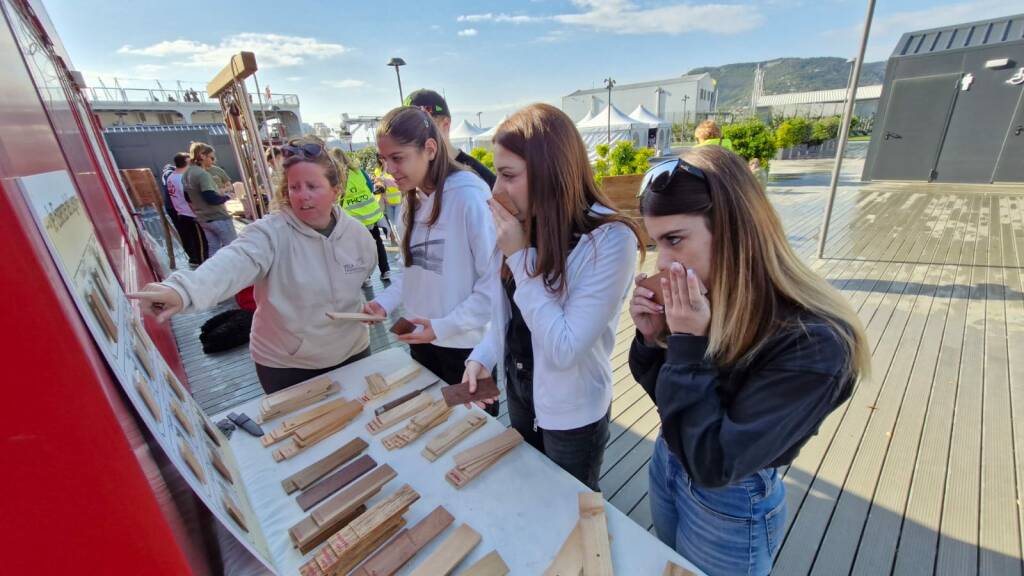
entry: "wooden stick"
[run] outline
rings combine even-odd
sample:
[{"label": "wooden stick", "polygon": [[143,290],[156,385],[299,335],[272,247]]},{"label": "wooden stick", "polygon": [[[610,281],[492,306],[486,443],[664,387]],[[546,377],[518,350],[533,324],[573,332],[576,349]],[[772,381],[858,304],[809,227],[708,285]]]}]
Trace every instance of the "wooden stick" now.
[{"label": "wooden stick", "polygon": [[392,409],[412,399],[433,386],[441,380],[435,379],[433,382],[417,390],[415,390],[396,399],[388,402],[374,409],[374,414],[377,415]]},{"label": "wooden stick", "polygon": [[400,515],[389,520],[371,532],[361,537],[359,543],[350,549],[346,553],[333,567],[329,573],[333,576],[343,576],[350,573],[352,569],[389,540],[406,525],[406,520]]},{"label": "wooden stick", "polygon": [[481,535],[466,524],[462,524],[431,554],[412,571],[408,576],[445,576],[451,573],[457,566],[472,550],[481,540]]},{"label": "wooden stick", "polygon": [[349,402],[349,403],[293,431],[292,440],[273,452],[274,459],[279,462],[291,458],[346,427],[359,413],[362,409],[362,404],[358,402]]},{"label": "wooden stick", "polygon": [[370,455],[364,455],[323,479],[298,496],[296,500],[303,511],[307,511],[334,493],[340,490],[371,470],[378,464]]},{"label": "wooden stick", "polygon": [[352,312],[326,312],[327,317],[333,320],[358,321],[373,322],[381,322],[387,319],[385,316],[381,316],[369,314]]},{"label": "wooden stick", "polygon": [[430,461],[435,461],[467,437],[486,423],[486,416],[474,411],[469,413],[460,421],[449,427],[430,440],[422,452],[423,456]]},{"label": "wooden stick", "polygon": [[180,401],[185,401],[186,394],[181,384],[175,376],[169,370],[165,370],[165,379],[169,386]]},{"label": "wooden stick", "polygon": [[265,446],[269,446],[290,436],[297,428],[314,420],[336,409],[345,405],[348,401],[344,398],[338,398],[315,407],[286,419],[276,428],[262,437],[260,442]]},{"label": "wooden stick", "polygon": [[393,469],[385,464],[346,488],[323,503],[307,517],[288,530],[294,545],[305,553],[326,540],[330,535],[355,518],[354,512],[382,489],[384,485],[396,476]]},{"label": "wooden stick", "polygon": [[475,446],[455,456],[456,466],[446,473],[446,480],[456,488],[463,487],[481,474],[523,441],[522,436],[514,429],[510,428],[489,440]]},{"label": "wooden stick", "polygon": [[439,401],[433,403],[421,412],[412,418],[405,428],[386,437],[382,440],[382,444],[389,450],[398,449],[417,439],[426,432],[447,421],[453,410],[443,401]]},{"label": "wooden stick", "polygon": [[588,492],[579,493],[579,501],[580,519],[579,523],[583,562],[583,573],[587,576],[613,576],[612,559],[608,535],[606,517],[602,493]]},{"label": "wooden stick", "polygon": [[149,386],[148,382],[144,379],[140,373],[135,371],[135,386],[137,391],[142,398],[153,418],[158,422],[162,422],[162,414]]},{"label": "wooden stick", "polygon": [[373,418],[366,426],[367,430],[372,434],[377,434],[422,411],[432,404],[433,400],[428,394],[422,394],[407,402],[389,411],[383,413]]},{"label": "wooden stick", "polygon": [[219,452],[216,448],[208,449],[208,450],[211,463],[218,474],[230,484],[235,484],[232,475],[220,456]]},{"label": "wooden stick", "polygon": [[243,515],[241,511],[231,498],[226,493],[222,493],[222,503],[231,518],[243,531],[247,532],[249,531]]},{"label": "wooden stick", "polygon": [[118,330],[108,310],[101,301],[95,290],[91,290],[88,295],[88,304],[95,318],[100,324],[103,331],[111,342],[118,342]]},{"label": "wooden stick", "polygon": [[394,390],[403,386],[413,380],[419,373],[421,369],[418,364],[413,363],[386,376],[379,373],[372,373],[365,378],[367,383],[367,391],[362,399],[364,402],[382,397]]},{"label": "wooden stick", "polygon": [[181,407],[177,402],[172,400],[171,405],[172,411],[176,419],[184,430],[191,436],[194,436],[194,428]]},{"label": "wooden stick", "polygon": [[339,385],[326,376],[322,376],[266,396],[259,402],[260,410],[259,414],[261,423],[275,417],[290,413],[310,405],[339,390]]},{"label": "wooden stick", "polygon": [[444,507],[439,506],[413,527],[398,534],[395,539],[379,550],[354,572],[353,576],[392,576],[410,561],[419,551],[433,540],[445,529],[452,524],[454,519]]},{"label": "wooden stick", "polygon": [[179,437],[179,453],[186,463],[194,475],[201,483],[205,484],[206,482],[205,475],[201,466],[200,465],[198,460],[193,452],[183,439]]},{"label": "wooden stick", "polygon": [[285,479],[282,483],[285,492],[289,494],[298,490],[303,490],[327,474],[333,469],[343,465],[362,453],[369,446],[364,440],[357,437],[317,462],[306,467]]},{"label": "wooden stick", "polygon": [[136,336],[133,340],[133,351],[142,366],[144,371],[149,378],[153,379],[155,375],[148,349],[144,345],[140,337]]},{"label": "wooden stick", "polygon": [[509,572],[509,568],[497,551],[491,551],[491,552],[469,567],[460,573],[460,576],[506,576]]}]

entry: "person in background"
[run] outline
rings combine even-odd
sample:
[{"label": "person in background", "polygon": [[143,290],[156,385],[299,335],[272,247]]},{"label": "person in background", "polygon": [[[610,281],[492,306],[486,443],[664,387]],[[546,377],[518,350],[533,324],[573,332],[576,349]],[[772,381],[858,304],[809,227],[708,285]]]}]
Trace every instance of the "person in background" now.
[{"label": "person in background", "polygon": [[283,168],[283,156],[279,146],[270,146],[265,153],[265,157],[271,181],[271,198],[268,207],[270,211],[276,211],[283,203],[282,199],[277,197],[277,193],[281,188],[281,183],[284,179]]},{"label": "person in background", "polygon": [[450,153],[453,160],[469,168],[483,179],[489,188],[493,188],[496,179],[494,173],[472,156],[450,144],[449,135],[452,120],[450,110],[446,101],[441,95],[434,91],[426,89],[420,89],[410,94],[406,99],[406,105],[420,108],[429,114],[438,125],[445,140]]},{"label": "person in background", "polygon": [[292,140],[283,147],[285,179],[280,195],[287,202],[279,210],[246,226],[240,237],[193,271],[177,271],[161,283],[152,283],[128,297],[137,300],[162,323],[178,313],[205,310],[253,284],[256,307],[249,345],[260,383],[266,393],[272,393],[370,355],[368,327],[360,322],[330,320],[325,312],[357,312],[365,304],[359,286],[372,271],[376,255],[372,238],[363,225],[340,209],[337,202],[345,183],[345,174],[329,156],[322,140],[309,136]]},{"label": "person in background", "polygon": [[[373,185],[366,173],[339,148],[331,148],[330,153],[335,161],[347,174],[347,181],[341,201],[341,205],[347,213],[363,223],[371,234],[376,244],[378,265],[382,282],[391,280],[389,263],[381,234],[380,222],[383,217],[383,213],[378,200],[373,193]],[[367,287],[370,279],[367,278]]]},{"label": "person in background", "polygon": [[499,126],[494,139],[495,167],[499,173],[493,192],[506,194],[518,211],[516,218],[492,198],[489,202],[497,230],[497,244],[505,259],[500,282],[493,283],[491,322],[486,336],[469,356],[463,377],[475,391],[477,379],[488,375],[499,362],[504,366],[510,424],[532,445],[592,490],[599,491],[598,482],[609,430],[612,383],[611,361],[621,309],[630,289],[637,262],[638,226],[615,210],[594,179],[584,143],[570,117],[548,104],[534,104],[515,113]]},{"label": "person in background", "polygon": [[748,163],[749,168],[763,188],[766,188],[768,184],[768,170],[761,165],[760,159],[755,157],[751,159]]},{"label": "person in background", "polygon": [[709,119],[705,119],[695,128],[694,136],[698,143],[697,147],[711,145],[717,145],[731,151],[733,148],[731,140],[723,138],[721,129],[714,120]]},{"label": "person in background", "polygon": [[649,468],[649,492],[653,524],[658,537],[709,575],[769,574],[786,525],[785,487],[778,468],[792,463],[803,445],[817,432],[824,419],[850,397],[856,381],[870,371],[870,347],[856,313],[844,296],[810,269],[792,249],[774,207],[742,158],[718,146],[705,146],[649,169],[641,185],[640,211],[650,237],[657,241],[658,268],[668,274],[659,282],[664,304],[653,301],[654,291],[641,285],[644,275],[638,275],[629,310],[637,330],[628,356],[631,373],[655,403],[662,424]]},{"label": "person in background", "polygon": [[190,164],[183,176],[184,190],[191,203],[196,219],[206,235],[209,257],[215,255],[219,249],[229,244],[237,237],[232,218],[224,204],[233,197],[219,192],[218,187],[208,170],[216,161],[216,151],[206,143],[194,142],[189,149]]},{"label": "person in background", "polygon": [[374,169],[374,187],[375,191],[382,190],[384,202],[384,211],[387,223],[390,227],[390,233],[394,242],[400,242],[402,232],[401,223],[402,214],[401,216],[402,195],[401,191],[397,186],[393,177],[389,174],[383,171],[379,164]]},{"label": "person in background", "polygon": [[[473,348],[480,343],[490,318],[490,284],[497,281],[500,259],[496,253],[494,224],[487,207],[490,192],[485,182],[452,159],[439,127],[424,110],[414,107],[399,107],[385,115],[377,130],[377,142],[384,169],[392,175],[405,196],[404,227],[401,249],[403,268],[387,289],[366,305],[365,312],[386,317],[402,304],[410,321],[420,327],[414,332],[399,336],[399,340],[409,344],[411,357],[448,384],[461,383],[466,360]],[[497,416],[497,403],[488,407],[491,414]]]},{"label": "person in background", "polygon": [[207,259],[207,245],[204,232],[197,222],[189,201],[184,189],[183,176],[189,165],[189,157],[187,153],[182,152],[175,155],[173,161],[175,169],[167,178],[166,185],[167,192],[176,214],[173,220],[184,250],[189,258],[189,263],[195,268]]}]

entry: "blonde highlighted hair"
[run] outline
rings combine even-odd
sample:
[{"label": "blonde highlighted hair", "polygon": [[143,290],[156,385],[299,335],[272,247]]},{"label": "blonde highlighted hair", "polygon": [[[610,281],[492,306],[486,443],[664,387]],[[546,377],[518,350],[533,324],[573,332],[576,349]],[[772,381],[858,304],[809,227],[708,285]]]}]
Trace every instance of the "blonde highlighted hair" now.
[{"label": "blonde highlighted hair", "polygon": [[347,170],[340,168],[327,149],[323,140],[313,135],[306,135],[289,140],[288,145],[300,147],[306,144],[316,144],[323,147],[323,153],[316,158],[310,159],[300,155],[292,156],[285,159],[282,166],[283,176],[280,180],[271,201],[272,209],[279,208],[290,204],[288,189],[288,180],[287,175],[290,167],[303,162],[313,163],[323,168],[325,177],[328,181],[331,187],[339,187],[343,192],[347,179]]},{"label": "blonde highlighted hair", "polygon": [[722,133],[721,129],[714,120],[707,119],[699,123],[694,132],[694,137],[700,142],[710,139],[722,138]]},{"label": "blonde highlighted hair", "polygon": [[704,172],[707,186],[691,182],[684,189],[645,194],[640,203],[643,216],[664,216],[676,214],[703,214],[712,234],[711,268],[708,288],[712,311],[709,333],[708,357],[726,366],[742,365],[778,330],[794,321],[793,310],[802,310],[825,320],[848,349],[848,368],[855,377],[866,378],[870,371],[870,351],[863,327],[854,309],[842,294],[808,267],[792,249],[779,218],[761,186],[742,157],[721,147],[712,146],[690,149],[681,158]]}]

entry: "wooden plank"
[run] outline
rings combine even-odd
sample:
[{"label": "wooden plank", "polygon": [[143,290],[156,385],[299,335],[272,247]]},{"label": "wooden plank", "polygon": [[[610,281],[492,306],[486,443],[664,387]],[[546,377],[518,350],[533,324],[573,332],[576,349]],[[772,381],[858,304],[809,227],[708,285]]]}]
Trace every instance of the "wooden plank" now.
[{"label": "wooden plank", "polygon": [[444,542],[409,573],[409,576],[448,576],[458,565],[476,546],[481,540],[480,534],[466,524],[461,524]]},{"label": "wooden plank", "polygon": [[236,80],[241,81],[250,76],[258,70],[254,53],[243,51],[232,56],[228,65],[219,72],[207,85],[208,98],[217,98],[221,92],[229,88]]},{"label": "wooden plank", "polygon": [[601,493],[585,492],[578,494],[580,515],[579,526],[583,563],[583,574],[587,576],[612,576],[614,573],[604,506],[604,500]]},{"label": "wooden plank", "polygon": [[286,493],[291,493],[297,490],[303,490],[321,478],[332,470],[348,462],[363,452],[368,446],[365,440],[357,437],[318,461],[297,472],[285,479],[282,483]]},{"label": "wooden plank", "polygon": [[453,523],[454,519],[444,507],[438,506],[422,520],[411,528],[402,531],[389,543],[374,554],[354,572],[352,576],[390,576],[396,573],[404,566],[424,547],[432,541],[449,526]]},{"label": "wooden plank", "polygon": [[[1002,213],[1008,216],[1009,222],[1004,224],[1004,257],[1009,267],[1006,271],[1006,309],[1009,375],[1011,403],[1011,419],[1013,430],[1014,457],[1016,474],[1016,498],[1018,502],[1024,501],[1024,356],[1024,282],[1020,279],[1024,268],[1024,204],[1021,197],[1007,195],[1002,198]],[[1018,517],[1018,525],[1024,528],[1024,506],[1017,505],[1016,510]],[[1020,536],[1022,540],[1019,544],[1024,549],[1024,529],[1020,529]]]},{"label": "wooden plank", "polygon": [[294,544],[302,553],[306,553],[324,541],[332,534],[359,516],[357,511],[364,507],[365,503],[382,489],[385,484],[397,475],[386,463],[318,506],[311,514],[289,529],[289,534]]},{"label": "wooden plank", "polygon": [[476,411],[472,411],[461,420],[450,426],[429,441],[422,452],[423,456],[429,460],[434,461],[444,454],[476,430],[480,429],[486,422],[486,416]]},{"label": "wooden plank", "polygon": [[552,562],[545,571],[543,576],[581,576],[583,568],[582,547],[580,527],[578,520],[563,543]]},{"label": "wooden plank", "polygon": [[482,378],[477,381],[477,390],[471,395],[469,391],[469,382],[448,385],[442,387],[442,395],[446,404],[451,407],[475,401],[497,397],[500,395],[500,391],[495,380],[491,378]]},{"label": "wooden plank", "polygon": [[694,573],[669,561],[666,566],[662,576],[695,576]]},{"label": "wooden plank", "polygon": [[374,468],[378,463],[368,454],[357,459],[313,485],[297,497],[296,501],[304,512],[308,510],[336,492],[347,486]]},{"label": "wooden plank", "polygon": [[509,572],[509,568],[505,562],[497,551],[492,551],[460,573],[460,576],[506,576]]}]

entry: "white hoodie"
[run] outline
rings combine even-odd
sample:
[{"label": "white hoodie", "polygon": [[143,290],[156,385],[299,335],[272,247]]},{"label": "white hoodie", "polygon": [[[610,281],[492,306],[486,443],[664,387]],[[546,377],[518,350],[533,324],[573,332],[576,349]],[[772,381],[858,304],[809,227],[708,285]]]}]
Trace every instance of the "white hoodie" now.
[{"label": "white hoodie", "polygon": [[[612,372],[610,359],[615,343],[615,335],[623,302],[630,291],[636,266],[637,240],[632,231],[623,223],[608,223],[583,236],[568,256],[564,278],[565,290],[561,296],[548,291],[541,276],[530,277],[526,271],[535,269],[537,253],[532,247],[517,252],[506,259],[516,286],[514,299],[531,333],[533,357],[533,395],[537,426],[550,430],[570,430],[593,423],[608,411],[612,397]],[[473,350],[469,358],[489,367],[498,365],[504,358],[506,332],[511,310],[500,282],[492,287],[493,308],[491,325],[483,342]],[[596,205],[592,211],[602,211]]]},{"label": "white hoodie", "polygon": [[400,304],[404,305],[408,318],[429,318],[436,337],[434,345],[450,348],[473,348],[482,340],[490,317],[491,309],[488,284],[496,283],[500,262],[495,250],[495,231],[492,217],[486,202],[491,195],[486,183],[475,174],[467,171],[459,171],[449,176],[444,183],[442,206],[438,220],[432,227],[428,224],[437,194],[426,195],[419,193],[420,204],[416,214],[410,245],[413,261],[376,300],[389,314]]},{"label": "white hoodie", "polygon": [[364,303],[361,286],[376,265],[375,242],[365,226],[336,206],[332,209],[338,222],[328,238],[300,221],[288,206],[247,226],[241,235],[194,271],[177,271],[163,282],[181,294],[186,312],[207,309],[252,284],[257,307],[251,328],[250,349],[254,362],[276,368],[322,369],[339,364],[368,346],[368,328],[361,323],[327,319],[326,312],[360,312]]}]

